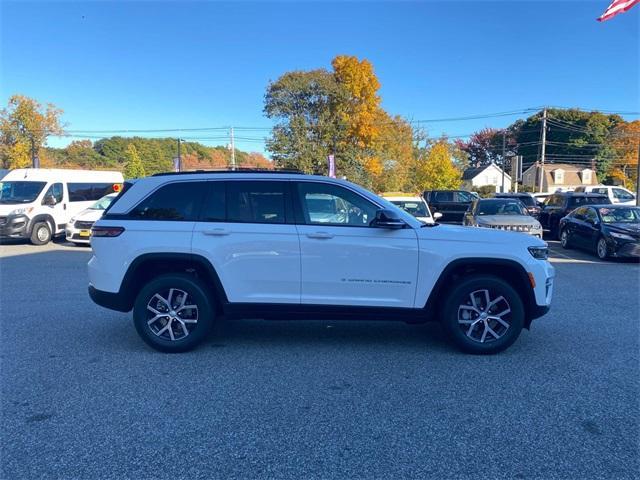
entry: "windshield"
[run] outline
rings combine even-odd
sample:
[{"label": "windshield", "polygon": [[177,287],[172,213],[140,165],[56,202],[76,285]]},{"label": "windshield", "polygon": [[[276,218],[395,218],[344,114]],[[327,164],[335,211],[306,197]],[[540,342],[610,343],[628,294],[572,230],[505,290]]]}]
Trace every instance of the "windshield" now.
[{"label": "windshield", "polygon": [[416,217],[430,217],[430,216],[425,204],[422,202],[414,200],[394,200],[390,202]]},{"label": "windshield", "polygon": [[34,201],[42,191],[46,184],[46,182],[27,181],[7,181],[3,182],[0,182],[0,203],[5,204],[29,203]]},{"label": "windshield", "polygon": [[599,208],[598,210],[602,219],[603,223],[640,223],[640,208],[636,207],[630,207],[626,208]]},{"label": "windshield", "polygon": [[533,207],[537,204],[535,199],[531,196],[527,195],[522,195],[524,196],[502,197],[505,198],[510,198],[514,200],[517,200],[521,202],[527,207]]},{"label": "windshield", "polygon": [[577,196],[569,198],[569,208],[574,208],[581,205],[590,204],[595,204],[610,203],[609,198],[602,196]]},{"label": "windshield", "polygon": [[93,210],[105,210],[111,203],[116,196],[117,195],[108,195],[103,197],[95,203],[90,207],[89,208]]},{"label": "windshield", "polygon": [[489,201],[479,201],[477,209],[477,215],[526,215],[522,205],[519,201],[498,201],[493,200]]}]

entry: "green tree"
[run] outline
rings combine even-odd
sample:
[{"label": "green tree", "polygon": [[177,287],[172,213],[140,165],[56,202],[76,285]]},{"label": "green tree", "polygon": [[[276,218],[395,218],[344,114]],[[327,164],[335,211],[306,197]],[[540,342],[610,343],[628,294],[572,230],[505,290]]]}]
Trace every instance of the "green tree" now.
[{"label": "green tree", "polygon": [[[346,128],[338,114],[341,100],[347,97],[347,93],[336,81],[331,73],[322,69],[305,72],[301,71],[287,72],[268,86],[265,98],[265,115],[277,121],[267,145],[277,166],[287,168],[297,168],[307,173],[326,174],[327,170],[326,157],[335,152]],[[346,166],[342,164],[341,171]],[[345,159],[340,155],[341,160]]]},{"label": "green tree", "polygon": [[129,144],[126,150],[126,156],[127,160],[125,164],[123,173],[124,177],[128,179],[133,178],[140,178],[146,175],[144,166],[141,159],[137,149],[134,144]]},{"label": "green tree", "polygon": [[[596,161],[598,175],[602,178],[610,168],[611,157],[603,150],[611,131],[624,121],[619,115],[596,112],[587,112],[576,109],[547,109],[546,156],[546,161],[554,163],[569,163],[588,166],[592,159]],[[510,136],[514,138],[517,145],[517,154],[522,155],[525,168],[538,160],[540,153],[540,142],[543,111],[540,111],[524,120],[518,120],[508,128]]]},{"label": "green tree", "polygon": [[9,98],[7,107],[0,111],[0,162],[3,168],[18,168],[30,166],[34,158],[39,157],[48,137],[52,135],[58,135],[63,133],[63,125],[59,119],[63,111],[51,104],[43,105],[31,98],[21,95],[14,95]]},{"label": "green tree", "polygon": [[437,189],[454,189],[459,188],[461,181],[461,172],[454,164],[449,145],[444,141],[439,141],[430,147],[426,156],[423,161],[418,161],[416,166],[414,175],[416,188],[420,190]]}]

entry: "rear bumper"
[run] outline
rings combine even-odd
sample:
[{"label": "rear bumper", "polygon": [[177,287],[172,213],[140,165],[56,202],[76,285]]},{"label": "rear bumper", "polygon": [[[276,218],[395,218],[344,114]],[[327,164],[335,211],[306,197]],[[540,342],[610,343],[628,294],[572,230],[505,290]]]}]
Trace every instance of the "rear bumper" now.
[{"label": "rear bumper", "polygon": [[124,296],[119,293],[107,292],[96,289],[93,285],[89,285],[88,290],[89,295],[93,302],[102,307],[113,310],[123,312],[128,312],[131,310],[131,306],[127,301]]}]

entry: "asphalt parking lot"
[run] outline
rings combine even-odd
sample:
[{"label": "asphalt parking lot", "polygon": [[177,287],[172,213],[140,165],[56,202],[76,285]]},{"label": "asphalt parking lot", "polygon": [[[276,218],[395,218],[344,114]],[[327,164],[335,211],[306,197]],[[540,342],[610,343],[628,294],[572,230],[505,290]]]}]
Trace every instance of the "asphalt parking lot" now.
[{"label": "asphalt parking lot", "polygon": [[437,325],[415,326],[388,322],[285,322],[239,321],[222,326],[204,346],[188,354],[166,355],[150,350],[138,337],[127,314],[108,311],[92,304],[86,293],[86,270],[90,250],[60,243],[42,247],[20,244],[0,245],[2,479],[195,478],[491,478],[544,479],[637,478],[640,474],[638,441],[640,401],[640,266],[634,262],[602,262],[587,253],[560,250],[556,242],[550,242],[558,275],[552,312],[535,322],[506,353],[489,357],[467,356],[451,349]]}]

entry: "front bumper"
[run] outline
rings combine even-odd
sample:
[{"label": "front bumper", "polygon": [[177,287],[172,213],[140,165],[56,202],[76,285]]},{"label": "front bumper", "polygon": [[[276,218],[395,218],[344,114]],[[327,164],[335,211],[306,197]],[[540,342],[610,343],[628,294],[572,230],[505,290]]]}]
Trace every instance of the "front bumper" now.
[{"label": "front bumper", "polygon": [[0,217],[0,238],[29,238],[29,231],[28,227],[29,223],[29,218],[25,215],[11,215],[4,217]]},{"label": "front bumper", "polygon": [[625,258],[640,258],[640,242],[634,241],[622,241],[616,240],[611,249],[612,256],[616,257]]}]

